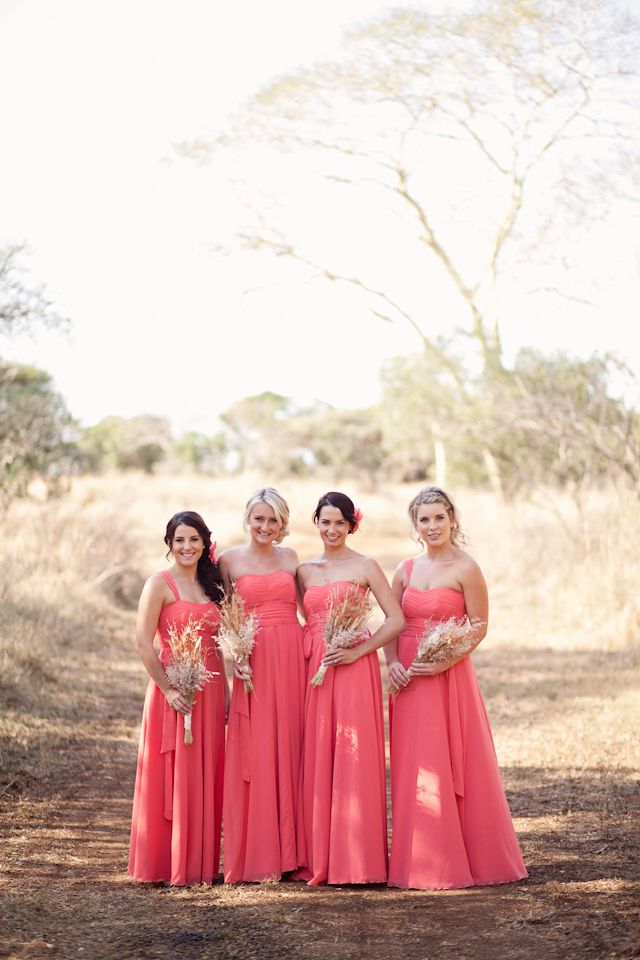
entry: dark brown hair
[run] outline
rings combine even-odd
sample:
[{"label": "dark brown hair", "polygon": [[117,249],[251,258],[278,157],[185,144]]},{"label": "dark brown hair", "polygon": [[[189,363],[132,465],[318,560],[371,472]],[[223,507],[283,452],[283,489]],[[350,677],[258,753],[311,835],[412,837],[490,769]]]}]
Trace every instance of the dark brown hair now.
[{"label": "dark brown hair", "polygon": [[196,575],[198,581],[207,597],[218,605],[223,597],[222,579],[217,564],[212,562],[209,555],[211,544],[211,532],[200,515],[193,511],[182,511],[175,514],[169,521],[167,525],[164,540],[170,551],[177,527],[182,524],[196,529],[204,543],[204,550],[198,561]]},{"label": "dark brown hair", "polygon": [[331,506],[339,509],[345,519],[349,524],[350,529],[348,533],[352,533],[357,526],[356,510],[353,501],[346,494],[335,491],[331,491],[324,494],[319,500],[312,517],[313,521],[317,523],[319,519],[321,509],[325,506]]}]

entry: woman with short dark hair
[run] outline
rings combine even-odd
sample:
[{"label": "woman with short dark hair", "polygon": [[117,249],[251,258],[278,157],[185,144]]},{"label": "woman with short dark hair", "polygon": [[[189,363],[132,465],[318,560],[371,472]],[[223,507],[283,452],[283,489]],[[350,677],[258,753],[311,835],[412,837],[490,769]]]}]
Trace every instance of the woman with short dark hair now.
[{"label": "woman with short dark hair", "polygon": [[[307,618],[306,637],[310,678],[322,667],[328,668],[320,685],[308,684],[306,697],[301,817],[299,823],[300,849],[304,852],[306,868],[296,875],[313,885],[383,883],[387,880],[387,836],[384,737],[381,683],[377,649],[391,640],[404,627],[402,612],[377,561],[347,547],[347,538],[357,531],[361,516],[349,496],[333,490],[321,497],[312,516],[325,548],[320,556],[299,566],[298,580]],[[349,589],[362,596],[371,591],[386,618],[372,635],[367,634],[350,647],[326,650],[324,632],[329,605],[347,599]]]}]

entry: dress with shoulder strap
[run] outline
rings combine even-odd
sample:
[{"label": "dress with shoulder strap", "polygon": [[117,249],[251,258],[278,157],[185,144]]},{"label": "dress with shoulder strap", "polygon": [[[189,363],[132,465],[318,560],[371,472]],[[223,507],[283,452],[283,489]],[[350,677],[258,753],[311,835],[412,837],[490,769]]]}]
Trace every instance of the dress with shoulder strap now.
[{"label": "dress with shoulder strap", "polygon": [[213,638],[219,621],[219,608],[214,602],[199,603],[181,599],[174,580],[167,570],[162,575],[176,599],[165,605],[160,614],[157,631],[160,647],[160,660],[164,667],[171,662],[169,627],[183,628],[190,615],[203,621],[201,631],[207,669],[217,673],[196,696],[192,712],[192,744],[184,745],[184,717],[171,707],[153,680],[149,681],[144,704],[133,805],[129,863],[129,874],[140,881],[164,881],[176,885],[210,883],[217,878],[219,869],[223,787],[225,728],[223,670]]},{"label": "dress with shoulder strap", "polygon": [[[527,877],[502,784],[489,723],[470,655],[451,668],[435,676],[414,676],[408,686],[390,698],[390,733],[392,801],[392,838],[388,884],[394,887],[428,889],[457,888],[514,881]],[[407,626],[398,639],[398,658],[406,669],[415,659],[418,644],[427,624],[466,618],[464,593],[451,588],[418,589],[410,585],[413,560],[405,563],[406,584],[401,603]]]}]

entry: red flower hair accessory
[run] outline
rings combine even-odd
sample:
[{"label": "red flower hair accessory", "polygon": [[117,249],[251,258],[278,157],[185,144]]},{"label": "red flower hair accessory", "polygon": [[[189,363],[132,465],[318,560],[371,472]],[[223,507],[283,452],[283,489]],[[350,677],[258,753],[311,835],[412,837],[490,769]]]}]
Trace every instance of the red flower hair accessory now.
[{"label": "red flower hair accessory", "polygon": [[358,530],[363,517],[362,511],[357,507],[354,514],[355,518],[355,522],[352,528],[351,532],[354,533]]},{"label": "red flower hair accessory", "polygon": [[212,564],[218,564],[215,556],[215,550],[217,547],[217,542],[213,542],[210,546],[209,551],[209,558]]}]

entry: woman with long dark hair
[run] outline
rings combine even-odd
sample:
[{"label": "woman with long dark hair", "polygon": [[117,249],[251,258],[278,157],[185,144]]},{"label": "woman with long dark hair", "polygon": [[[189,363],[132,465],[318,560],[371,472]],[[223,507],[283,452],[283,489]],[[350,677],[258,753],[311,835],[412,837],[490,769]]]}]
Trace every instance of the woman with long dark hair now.
[{"label": "woman with long dark hair", "polygon": [[[307,867],[296,875],[313,885],[383,883],[387,880],[387,838],[384,733],[380,670],[376,650],[397,635],[404,625],[402,612],[377,561],[347,547],[347,538],[356,532],[361,516],[348,495],[332,490],[319,499],[313,517],[324,546],[320,556],[299,566],[298,581],[307,617],[306,640],[309,657],[309,677],[313,677],[322,665],[328,668],[321,684],[306,687],[302,801],[299,819],[299,847]],[[348,648],[326,650],[324,629],[330,603],[339,603],[350,590],[372,593],[386,618],[376,631]]]},{"label": "woman with long dark hair", "polygon": [[[164,540],[173,561],[170,569],[151,576],[144,585],[139,604],[136,631],[137,651],[150,677],[144,704],[132,817],[129,872],[135,879],[182,885],[211,882],[217,878],[219,867],[223,785],[225,718],[229,695],[224,668],[217,654],[215,639],[222,588],[209,530],[200,515],[190,510],[175,514],[167,525]],[[214,674],[191,703],[169,683],[165,670],[172,660],[169,642],[170,628],[180,632],[190,619],[198,624],[206,668]],[[192,743],[184,744],[184,715],[191,714]],[[153,643],[157,637],[159,651]]]}]

